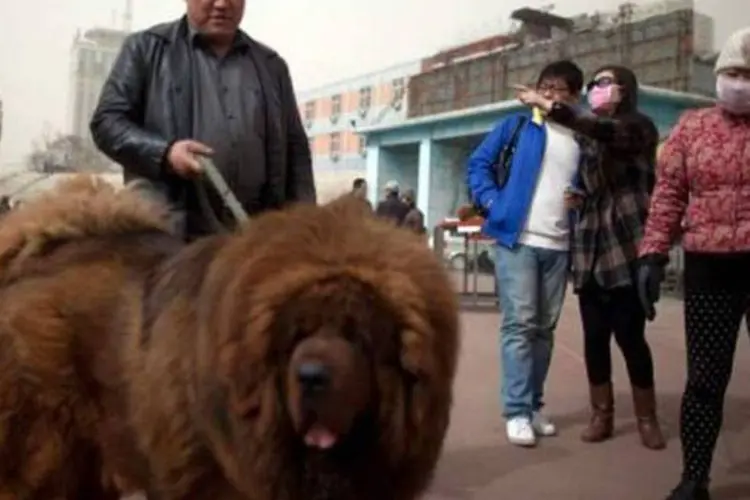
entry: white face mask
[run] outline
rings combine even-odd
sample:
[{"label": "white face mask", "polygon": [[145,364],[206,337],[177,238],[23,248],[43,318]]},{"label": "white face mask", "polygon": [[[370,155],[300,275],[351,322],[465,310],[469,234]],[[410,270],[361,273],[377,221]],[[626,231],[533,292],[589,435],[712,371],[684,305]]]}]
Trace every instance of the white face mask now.
[{"label": "white face mask", "polygon": [[717,78],[716,88],[718,105],[730,113],[741,115],[750,114],[750,80],[731,77],[726,75],[720,74]]}]

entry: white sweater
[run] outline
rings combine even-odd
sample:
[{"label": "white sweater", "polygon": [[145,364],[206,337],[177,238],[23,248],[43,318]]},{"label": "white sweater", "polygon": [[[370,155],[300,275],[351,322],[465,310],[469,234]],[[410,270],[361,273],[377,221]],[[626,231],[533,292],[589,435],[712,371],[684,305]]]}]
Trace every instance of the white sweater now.
[{"label": "white sweater", "polygon": [[580,149],[572,131],[556,124],[547,122],[545,124],[547,135],[546,146],[535,190],[524,229],[518,242],[530,246],[558,250],[569,250],[569,225],[568,212],[564,205],[565,190],[571,185],[579,165]]}]

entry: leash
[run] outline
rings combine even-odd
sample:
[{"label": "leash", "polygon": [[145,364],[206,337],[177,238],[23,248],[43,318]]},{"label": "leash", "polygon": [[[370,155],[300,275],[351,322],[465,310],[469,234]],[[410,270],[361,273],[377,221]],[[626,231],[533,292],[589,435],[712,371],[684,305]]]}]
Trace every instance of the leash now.
[{"label": "leash", "polygon": [[249,216],[240,203],[211,158],[202,154],[197,157],[203,171],[203,178],[196,179],[194,182],[200,207],[208,221],[215,231],[223,234],[232,231],[222,223],[217,217],[210,203],[204,180],[207,181],[219,196],[223,203],[230,212],[238,225],[244,223],[249,220]]}]

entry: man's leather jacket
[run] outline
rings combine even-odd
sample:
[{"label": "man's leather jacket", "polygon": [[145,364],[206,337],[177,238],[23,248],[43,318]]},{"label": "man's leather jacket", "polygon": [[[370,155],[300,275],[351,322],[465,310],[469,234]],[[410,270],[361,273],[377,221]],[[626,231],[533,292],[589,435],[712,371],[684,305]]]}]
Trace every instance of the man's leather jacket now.
[{"label": "man's leather jacket", "polygon": [[[166,165],[166,155],[171,144],[178,140],[192,138],[192,94],[195,90],[191,81],[191,52],[187,39],[187,21],[184,17],[177,21],[156,26],[128,36],[106,82],[90,124],[93,139],[102,152],[123,166],[126,182],[139,179],[146,180],[159,196],[168,200],[176,210],[186,210],[185,197],[192,184],[176,177]],[[301,122],[287,65],[276,52],[241,33],[250,43],[250,53],[258,70],[265,100],[267,129],[266,134],[267,182],[263,189],[260,206],[246,207],[251,212],[275,208],[297,201],[315,202],[316,198],[308,139]],[[236,193],[240,202],[244,202],[242,193]]]}]

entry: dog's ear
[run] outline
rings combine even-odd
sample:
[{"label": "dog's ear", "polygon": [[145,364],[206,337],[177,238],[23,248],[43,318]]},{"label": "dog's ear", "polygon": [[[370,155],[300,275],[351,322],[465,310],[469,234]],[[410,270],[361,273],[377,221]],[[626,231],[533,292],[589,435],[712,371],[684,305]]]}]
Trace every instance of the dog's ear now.
[{"label": "dog's ear", "polygon": [[448,424],[451,398],[451,378],[438,356],[442,348],[430,344],[436,340],[425,324],[425,331],[420,331],[417,324],[400,332],[400,361],[399,371],[381,369],[378,375],[378,381],[380,402],[379,429],[381,435],[382,451],[395,470],[406,471],[395,480],[401,487],[418,491],[424,487],[423,480],[427,477],[440,452]]}]

